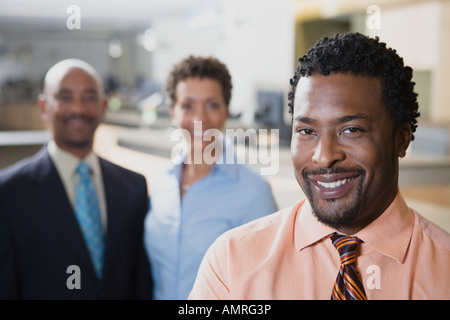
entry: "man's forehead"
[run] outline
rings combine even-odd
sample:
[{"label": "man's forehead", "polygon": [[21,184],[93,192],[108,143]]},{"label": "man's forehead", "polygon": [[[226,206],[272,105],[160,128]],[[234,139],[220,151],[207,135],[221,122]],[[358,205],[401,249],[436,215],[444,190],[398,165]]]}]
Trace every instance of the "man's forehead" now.
[{"label": "man's forehead", "polygon": [[315,96],[320,97],[324,95],[332,95],[336,97],[345,98],[359,97],[363,98],[368,96],[372,98],[377,98],[377,100],[381,100],[381,81],[377,78],[360,75],[356,75],[348,73],[335,73],[337,74],[326,75],[316,74],[306,77],[301,78],[297,85],[295,97],[296,101],[301,96],[308,98],[311,98]]},{"label": "man's forehead", "polygon": [[307,107],[329,107],[341,105],[354,106],[363,106],[366,104],[381,104],[381,83],[379,79],[365,76],[342,73],[329,75],[314,75],[301,78],[297,86],[294,105],[294,114]]},{"label": "man's forehead", "polygon": [[[46,84],[45,89],[44,88],[46,94],[51,94],[68,93],[76,91],[81,91],[85,92],[89,91],[98,92],[100,93],[101,88],[97,81],[90,75],[86,73],[70,72],[70,71],[65,74],[59,79],[53,79],[56,81],[52,81]],[[78,73],[78,75],[74,74]]]},{"label": "man's forehead", "polygon": [[369,90],[380,89],[381,87],[381,83],[380,79],[374,77],[370,77],[365,75],[357,75],[350,73],[333,73],[328,75],[314,74],[309,76],[303,77],[299,80],[297,87],[297,91],[302,90],[311,90],[311,89],[319,86],[323,88],[325,87],[346,88],[357,88],[355,87],[361,88],[365,87]]},{"label": "man's forehead", "polygon": [[86,75],[91,80],[95,87],[101,90],[102,88],[102,84],[101,79],[96,70],[88,64],[83,61],[79,60],[65,60],[55,65],[47,72],[44,83],[44,92],[48,93],[48,91],[57,89],[65,79],[75,74],[82,75]]}]

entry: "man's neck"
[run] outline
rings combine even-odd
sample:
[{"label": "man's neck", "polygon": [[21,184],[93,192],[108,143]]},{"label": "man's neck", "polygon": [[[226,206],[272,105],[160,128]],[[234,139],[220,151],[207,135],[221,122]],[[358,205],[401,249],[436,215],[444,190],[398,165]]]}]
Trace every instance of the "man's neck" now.
[{"label": "man's neck", "polygon": [[55,140],[56,145],[61,149],[79,158],[79,159],[83,159],[91,152],[93,148],[92,143],[88,145],[82,147],[78,147],[68,146],[60,143]]}]

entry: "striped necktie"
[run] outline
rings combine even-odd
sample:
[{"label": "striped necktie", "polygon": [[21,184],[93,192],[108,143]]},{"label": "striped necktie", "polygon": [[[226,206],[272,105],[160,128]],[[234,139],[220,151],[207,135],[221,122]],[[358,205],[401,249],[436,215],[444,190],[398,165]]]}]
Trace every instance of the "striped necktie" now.
[{"label": "striped necktie", "polygon": [[90,177],[91,170],[85,162],[81,161],[77,168],[77,172],[80,178],[76,187],[75,212],[87,246],[89,250],[94,268],[98,278],[102,277],[104,246],[100,213],[97,195],[94,184]]},{"label": "striped necktie", "polygon": [[358,244],[360,240],[356,237],[352,237],[341,235],[335,233],[330,237],[333,244],[338,251],[340,256],[340,268],[331,296],[331,300],[367,300],[366,294],[358,272],[355,265],[356,261],[356,252]]}]

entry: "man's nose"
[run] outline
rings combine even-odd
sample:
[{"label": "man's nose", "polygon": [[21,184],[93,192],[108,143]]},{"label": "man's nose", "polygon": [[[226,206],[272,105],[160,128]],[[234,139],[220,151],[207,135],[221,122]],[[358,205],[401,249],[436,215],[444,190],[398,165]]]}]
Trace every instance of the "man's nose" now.
[{"label": "man's nose", "polygon": [[345,159],[345,154],[342,149],[339,141],[338,137],[333,137],[331,133],[320,137],[319,138],[318,142],[313,155],[312,159],[314,163],[323,168],[329,168],[333,166],[337,162],[341,161]]},{"label": "man's nose", "polygon": [[82,97],[74,97],[71,104],[71,112],[76,113],[83,113],[87,110],[88,104]]}]

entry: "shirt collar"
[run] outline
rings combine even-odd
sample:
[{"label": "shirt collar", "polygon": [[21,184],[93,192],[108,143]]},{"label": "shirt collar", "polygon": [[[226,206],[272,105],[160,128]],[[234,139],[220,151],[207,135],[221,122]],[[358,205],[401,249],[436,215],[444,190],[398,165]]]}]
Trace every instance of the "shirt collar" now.
[{"label": "shirt collar", "polygon": [[295,234],[294,236],[295,246],[298,251],[300,251],[309,246],[312,245],[336,231],[336,230],[318,221],[312,212],[312,209],[310,205],[309,201],[306,200],[303,205],[298,212],[297,217],[295,224]]},{"label": "shirt collar", "polygon": [[394,200],[381,216],[356,234],[358,237],[378,251],[397,260],[400,264],[404,261],[409,244],[411,239],[414,226],[414,215],[411,210],[407,205],[399,190],[396,197]]},{"label": "shirt collar", "polygon": [[66,151],[60,148],[54,141],[55,140],[50,140],[48,144],[48,151],[51,158],[58,172],[64,179],[68,180],[72,178],[76,172],[76,169],[80,161],[85,161],[89,166],[93,172],[94,175],[99,175],[101,174],[99,161],[97,156],[91,151],[83,160]]},{"label": "shirt collar", "polygon": [[[414,217],[399,190],[397,195],[390,205],[377,219],[357,233],[355,235],[376,250],[383,254],[395,259],[401,264],[404,259],[411,239],[414,223]],[[305,203],[298,212],[295,227],[295,245],[298,252],[328,236],[336,230],[318,221],[312,212],[309,202],[305,200]]]}]

